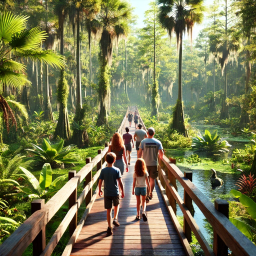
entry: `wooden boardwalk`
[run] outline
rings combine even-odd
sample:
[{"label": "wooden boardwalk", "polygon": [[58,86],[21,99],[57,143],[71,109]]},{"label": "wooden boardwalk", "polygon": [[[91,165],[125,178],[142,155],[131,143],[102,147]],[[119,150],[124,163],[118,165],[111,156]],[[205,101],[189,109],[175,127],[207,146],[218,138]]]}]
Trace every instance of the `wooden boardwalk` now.
[{"label": "wooden boardwalk", "polygon": [[[132,159],[128,174],[124,172],[123,179],[125,190],[125,198],[121,199],[119,215],[118,219],[120,223],[120,227],[114,227],[112,236],[106,237],[107,226],[106,213],[104,206],[103,198],[97,198],[77,240],[73,247],[71,255],[156,255],[173,255],[178,256],[185,255],[185,252],[172,222],[170,218],[160,192],[157,185],[153,193],[153,199],[147,205],[147,211],[148,221],[144,223],[143,219],[135,222],[136,212],[136,197],[132,195],[132,177],[137,156],[135,147],[132,152]],[[135,131],[134,122],[133,127],[129,129],[132,135]]]}]

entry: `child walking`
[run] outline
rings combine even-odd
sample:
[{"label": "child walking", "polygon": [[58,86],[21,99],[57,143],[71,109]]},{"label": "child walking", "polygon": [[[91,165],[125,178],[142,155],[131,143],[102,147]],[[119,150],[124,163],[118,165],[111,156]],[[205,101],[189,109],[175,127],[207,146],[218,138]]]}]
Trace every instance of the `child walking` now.
[{"label": "child walking", "polygon": [[124,192],[123,183],[121,178],[121,174],[119,169],[113,166],[114,163],[116,159],[116,154],[112,152],[109,152],[106,156],[107,167],[101,170],[101,173],[99,179],[99,196],[101,197],[103,193],[101,189],[102,185],[102,181],[104,180],[104,205],[106,210],[107,208],[107,220],[108,224],[107,235],[109,236],[113,234],[112,227],[112,219],[111,215],[112,209],[112,203],[114,206],[114,217],[113,224],[118,227],[120,225],[117,219],[118,218],[119,206],[119,186],[121,190],[121,197],[124,198]]},{"label": "child walking", "polygon": [[146,202],[147,186],[149,190],[151,193],[150,184],[149,186],[148,178],[149,174],[148,174],[145,162],[142,158],[138,158],[135,164],[135,170],[133,176],[133,188],[132,192],[133,196],[134,194],[136,195],[137,205],[137,213],[136,220],[140,220],[140,195],[142,199],[142,216],[144,221],[147,221],[146,208]]}]

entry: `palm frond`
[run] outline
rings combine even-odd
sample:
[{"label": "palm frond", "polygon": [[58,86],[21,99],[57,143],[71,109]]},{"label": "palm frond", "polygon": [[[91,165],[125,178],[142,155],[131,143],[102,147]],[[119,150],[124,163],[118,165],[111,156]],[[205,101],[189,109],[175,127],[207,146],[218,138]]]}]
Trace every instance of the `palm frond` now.
[{"label": "palm frond", "polygon": [[31,82],[27,79],[25,75],[21,73],[17,73],[8,69],[6,69],[0,68],[0,83],[4,84],[8,86],[13,86],[18,88],[26,84],[30,84]]},{"label": "palm frond", "polygon": [[14,34],[19,33],[25,29],[26,27],[26,23],[28,18],[27,16],[13,15],[12,13],[8,12],[3,12],[5,13],[0,13],[0,38],[6,42],[10,42]]},{"label": "palm frond", "polygon": [[27,50],[25,51],[19,51],[17,54],[17,56],[26,58],[30,58],[32,60],[38,60],[43,62],[53,67],[64,68],[65,66],[65,59],[64,57],[53,52],[48,50],[36,50]]},{"label": "palm frond", "polygon": [[25,118],[26,119],[28,119],[28,114],[25,106],[22,104],[16,101],[12,100],[7,100],[8,103],[13,110],[18,110],[19,114]]},{"label": "palm frond", "polygon": [[21,63],[18,62],[13,60],[3,59],[1,67],[0,71],[1,70],[4,69],[2,70],[16,71],[20,73],[24,73],[26,69],[26,66]]},{"label": "palm frond", "polygon": [[24,51],[29,50],[35,50],[39,48],[41,44],[41,42],[45,40],[47,38],[47,34],[45,31],[41,31],[39,27],[36,27],[29,30],[25,30],[20,33],[16,34],[13,36],[11,42],[8,44],[15,50],[20,50]]}]

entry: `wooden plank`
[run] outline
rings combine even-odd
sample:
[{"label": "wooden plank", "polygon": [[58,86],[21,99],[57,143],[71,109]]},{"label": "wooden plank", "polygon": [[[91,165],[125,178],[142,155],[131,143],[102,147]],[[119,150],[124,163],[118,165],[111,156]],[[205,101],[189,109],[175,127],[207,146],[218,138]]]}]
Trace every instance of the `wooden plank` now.
[{"label": "wooden plank", "polygon": [[187,256],[191,256],[194,255],[187,239],[184,233],[183,232],[182,228],[179,223],[177,219],[176,214],[173,209],[172,206],[170,206],[169,200],[165,193],[165,191],[159,179],[157,179],[157,183],[159,187],[163,198],[166,204],[167,209],[168,207],[169,213],[171,218],[174,223],[174,225],[182,243],[186,254]]}]

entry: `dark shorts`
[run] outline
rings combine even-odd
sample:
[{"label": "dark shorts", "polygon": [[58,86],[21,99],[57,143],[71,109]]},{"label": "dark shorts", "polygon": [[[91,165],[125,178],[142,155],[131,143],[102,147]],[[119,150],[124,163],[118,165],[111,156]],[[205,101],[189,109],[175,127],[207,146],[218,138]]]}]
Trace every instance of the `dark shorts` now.
[{"label": "dark shorts", "polygon": [[134,120],[134,123],[137,124],[138,122],[138,120]]},{"label": "dark shorts", "polygon": [[104,203],[105,209],[111,209],[112,207],[112,202],[114,206],[118,206],[119,204],[119,195],[117,196],[104,196]]},{"label": "dark shorts", "polygon": [[125,144],[125,146],[126,150],[127,150],[131,152],[132,151],[132,147],[130,142],[129,144]]},{"label": "dark shorts", "polygon": [[135,190],[135,195],[138,196],[143,195],[141,196],[146,196],[147,192],[147,191],[146,187],[136,187]]},{"label": "dark shorts", "polygon": [[149,174],[149,177],[153,178],[151,179],[156,179],[158,176],[158,170],[157,166],[147,166],[147,170]]},{"label": "dark shorts", "polygon": [[131,122],[132,122],[132,118],[128,118],[128,121]]},{"label": "dark shorts", "polygon": [[136,150],[139,150],[139,148],[141,141],[136,141]]}]

